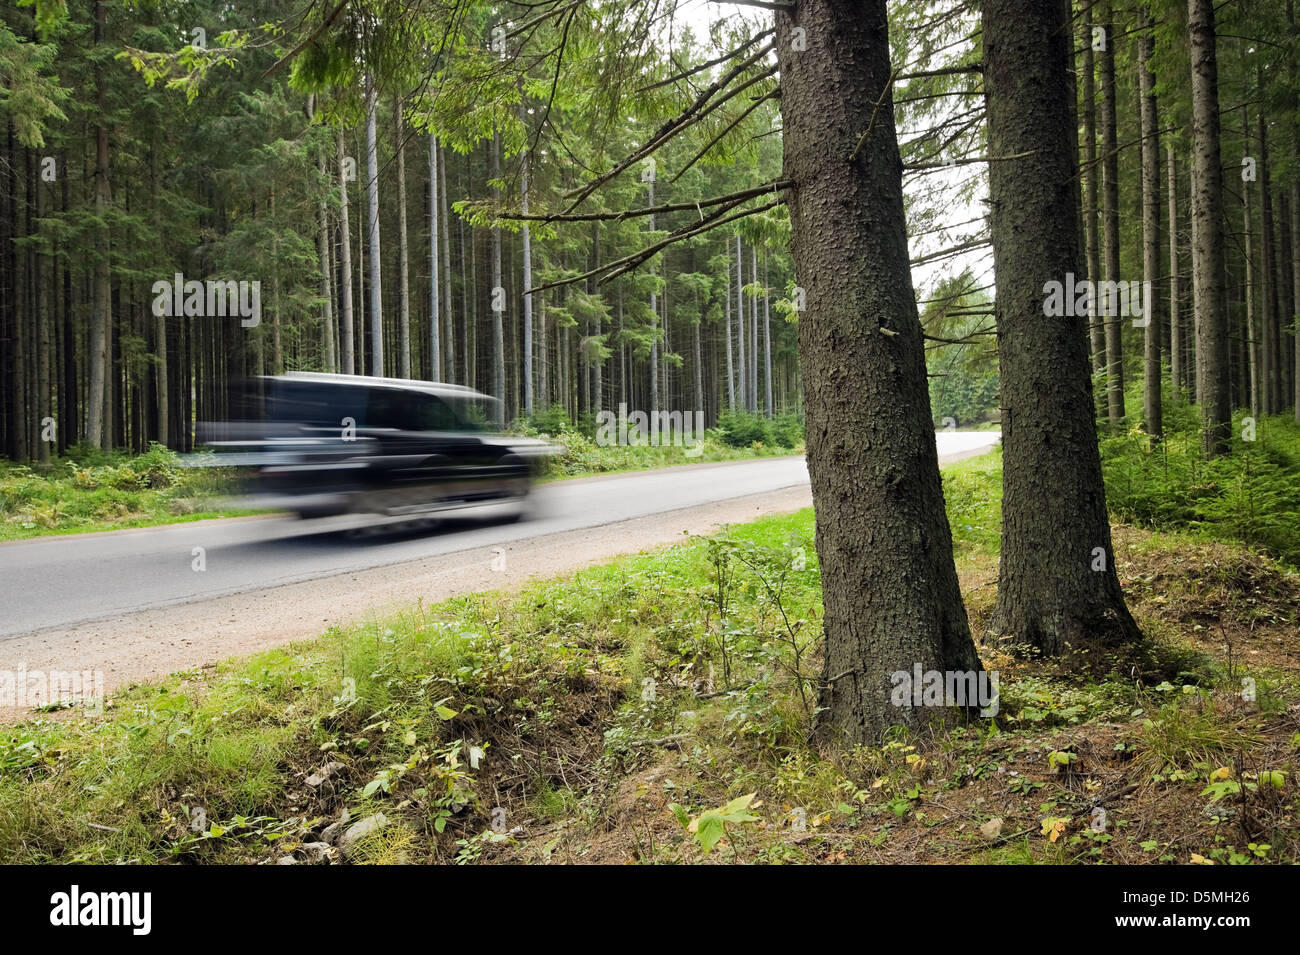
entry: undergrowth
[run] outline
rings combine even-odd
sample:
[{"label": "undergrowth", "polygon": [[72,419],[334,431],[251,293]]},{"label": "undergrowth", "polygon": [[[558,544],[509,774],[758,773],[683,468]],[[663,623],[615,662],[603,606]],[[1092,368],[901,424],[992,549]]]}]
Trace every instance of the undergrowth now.
[{"label": "undergrowth", "polygon": [[212,469],[185,468],[177,454],[156,443],[141,455],[105,451],[85,446],[75,446],[46,466],[13,464],[0,459],[0,540],[17,539],[47,534],[106,530],[248,513],[240,509],[215,509],[210,498],[229,490],[224,478]]},{"label": "undergrowth", "polygon": [[1234,540],[1266,552],[1293,567],[1300,567],[1300,424],[1287,414],[1253,419],[1243,410],[1234,415],[1230,455],[1207,460],[1202,451],[1199,417],[1194,406],[1184,403],[1165,406],[1163,440],[1151,451],[1147,436],[1136,427],[1100,441],[1109,508],[1117,518],[1151,528],[1186,528],[1208,539]]}]

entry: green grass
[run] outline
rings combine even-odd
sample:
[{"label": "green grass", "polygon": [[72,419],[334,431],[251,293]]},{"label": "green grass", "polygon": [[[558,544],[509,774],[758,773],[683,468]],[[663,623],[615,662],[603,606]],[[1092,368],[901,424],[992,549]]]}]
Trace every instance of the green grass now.
[{"label": "green grass", "polygon": [[952,530],[955,551],[958,556],[969,553],[997,554],[1000,550],[1001,510],[1002,448],[1000,444],[987,453],[946,466],[942,472],[946,508]]},{"label": "green grass", "polygon": [[146,453],[134,456],[77,447],[45,467],[18,465],[0,460],[0,541],[58,534],[91,532],[249,514],[256,512],[238,508],[214,509],[211,498],[228,490],[223,478],[211,470],[184,468],[176,454],[156,444]]}]

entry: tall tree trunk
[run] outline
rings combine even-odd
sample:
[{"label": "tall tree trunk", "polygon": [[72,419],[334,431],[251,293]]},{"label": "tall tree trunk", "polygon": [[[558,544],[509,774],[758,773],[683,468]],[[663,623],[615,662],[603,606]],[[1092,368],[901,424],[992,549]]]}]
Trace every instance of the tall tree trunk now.
[{"label": "tall tree trunk", "polygon": [[[504,428],[505,418],[505,367],[503,317],[505,302],[505,291],[502,285],[502,239],[500,226],[492,229],[493,260],[492,265],[492,288],[494,396],[497,400],[497,424]],[[494,131],[492,143],[492,174],[494,180],[499,181],[501,176],[500,165],[500,132]],[[497,202],[499,208],[499,186]]]},{"label": "tall tree trunk", "polygon": [[[1242,202],[1243,217],[1244,319],[1242,340],[1245,351],[1249,389],[1248,403],[1252,414],[1258,416],[1261,411],[1260,340],[1256,332],[1256,292],[1254,231],[1251,183],[1243,181]],[[1243,103],[1242,116],[1243,149],[1249,150],[1251,136],[1248,109]]]},{"label": "tall tree trunk", "polygon": [[764,374],[765,414],[768,419],[772,419],[774,415],[770,314],[770,298],[767,286],[767,275],[768,267],[765,253],[764,265],[763,316],[762,332],[764,359]]},{"label": "tall tree trunk", "polygon": [[[594,359],[592,363],[592,411],[598,415],[603,405],[603,361],[599,356],[599,348],[594,350]],[[592,222],[592,244],[595,267],[599,266],[601,254],[600,231],[600,222]],[[598,309],[595,317],[594,334],[599,342],[600,337],[603,333],[602,315]],[[593,290],[595,281],[593,276]]]},{"label": "tall tree trunk", "polygon": [[674,345],[671,335],[672,328],[670,303],[671,281],[667,250],[663,254],[663,293],[661,307],[663,330],[663,346],[661,350],[661,373],[663,385],[663,404],[670,410],[676,407],[672,390],[671,371],[669,356],[672,352]]},{"label": "tall tree trunk", "polygon": [[1065,286],[1080,264],[1073,184],[1076,166],[1068,130],[1068,88],[1065,73],[1067,32],[1059,3],[1024,4],[1021,0],[983,0],[984,69],[990,154],[1025,158],[991,164],[989,169],[1004,450],[1002,546],[997,601],[989,630],[1052,655],[1084,642],[1109,643],[1139,635],[1126,608],[1115,568],[1093,412],[1085,317],[1044,316],[1044,291],[1049,282]]},{"label": "tall tree trunk", "polygon": [[1188,21],[1192,83],[1192,217],[1194,224],[1193,259],[1193,292],[1197,342],[1197,397],[1202,409],[1204,452],[1211,457],[1230,452],[1231,410],[1228,363],[1228,325],[1225,292],[1225,257],[1223,231],[1223,188],[1220,147],[1216,37],[1213,0],[1188,0]]},{"label": "tall tree trunk", "polygon": [[[46,257],[38,251],[34,251],[33,313],[36,324],[36,396],[31,406],[36,426],[36,457],[41,464],[48,464],[51,459],[51,441],[46,441],[46,419],[53,421],[53,408],[51,388],[51,351],[52,329],[46,294],[46,284],[43,265]],[[33,164],[32,176],[35,188],[35,219],[39,222],[45,216],[44,201],[44,185]]]},{"label": "tall tree trunk", "polygon": [[[1083,212],[1087,278],[1094,283],[1101,279],[1099,234],[1099,202],[1098,179],[1101,171],[1098,163],[1096,121],[1095,56],[1093,46],[1093,23],[1092,2],[1084,2],[1083,7],[1084,41],[1083,50],[1083,81],[1082,85],[1085,163]],[[1097,310],[1094,296],[1090,317],[1090,343],[1093,373],[1104,385],[1097,395],[1098,415],[1105,413],[1107,397],[1105,390],[1106,350],[1105,329]]]},{"label": "tall tree trunk", "polygon": [[446,175],[446,154],[440,144],[436,147],[438,155],[437,160],[440,190],[441,212],[440,220],[443,230],[441,249],[443,272],[443,290],[442,297],[444,304],[446,339],[444,376],[447,382],[458,382],[462,380],[457,373],[456,353],[457,349],[457,339],[453,301],[451,254],[451,222]]},{"label": "tall tree trunk", "polygon": [[[749,313],[749,325],[750,345],[749,352],[751,356],[749,390],[751,402],[751,411],[757,414],[759,408],[758,401],[758,300],[756,295],[751,295]],[[751,246],[751,272],[752,284],[756,288],[759,283],[756,246]]]},{"label": "tall tree trunk", "polygon": [[[1293,346],[1292,379],[1293,390],[1292,401],[1295,421],[1300,422],[1300,180],[1291,185],[1290,215],[1292,242],[1291,270],[1293,310],[1292,312]],[[1294,133],[1296,139],[1293,148],[1293,168],[1300,170],[1300,127]]]},{"label": "tall tree trunk", "polygon": [[[1101,0],[1100,14],[1105,38],[1104,50],[1100,51],[1103,102],[1102,125],[1103,228],[1105,251],[1105,281],[1120,282],[1119,189],[1116,102],[1115,31],[1110,0]],[[1123,314],[1109,314],[1109,308],[1101,307],[1105,329],[1107,364],[1107,390],[1108,422],[1113,431],[1118,429],[1125,414],[1122,336]],[[1109,300],[1107,296],[1095,295],[1095,303]]]},{"label": "tall tree trunk", "polygon": [[369,289],[371,332],[371,375],[379,377],[384,376],[383,316],[381,286],[381,264],[376,127],[377,96],[372,77],[366,78],[366,99],[367,105],[366,128],[368,221]]},{"label": "tall tree trunk", "polygon": [[[1300,101],[1300,74],[1294,54],[1288,59],[1288,76],[1291,95],[1289,102],[1292,120],[1292,183],[1290,189],[1290,217],[1292,241],[1292,253],[1290,262],[1292,289],[1293,361],[1292,365],[1293,411],[1295,420],[1300,423]],[[1293,0],[1287,0],[1287,18],[1294,36],[1296,20]]]},{"label": "tall tree trunk", "polygon": [[1257,71],[1257,82],[1261,103],[1257,111],[1258,159],[1258,184],[1260,195],[1261,216],[1260,229],[1261,236],[1259,265],[1261,358],[1261,410],[1266,414],[1276,414],[1282,410],[1280,347],[1281,343],[1277,288],[1275,274],[1276,263],[1266,100],[1267,92],[1261,67]]},{"label": "tall tree trunk", "polygon": [[[367,347],[366,342],[367,286],[366,268],[367,254],[366,249],[369,218],[366,206],[368,192],[358,189],[358,207],[356,213],[359,224],[356,251],[356,273],[357,279],[356,300],[359,304],[357,317],[356,356],[357,373],[362,375],[366,374]],[[364,150],[364,135],[362,146]]]},{"label": "tall tree trunk", "polygon": [[[1294,419],[1300,423],[1300,110],[1292,103],[1292,156],[1293,180],[1290,191],[1290,215],[1292,242],[1291,270],[1293,311],[1291,316],[1293,331],[1293,363],[1292,374]],[[1300,93],[1300,71],[1297,71],[1296,63],[1293,58],[1289,64],[1289,81],[1293,93]],[[1288,17],[1294,34],[1295,20],[1293,4],[1288,0]]]},{"label": "tall tree trunk", "polygon": [[[1187,386],[1192,403],[1199,403],[1198,389],[1199,383],[1199,357],[1198,353],[1201,343],[1199,317],[1195,304],[1195,277],[1192,273],[1190,288],[1192,294],[1190,316],[1190,326],[1189,343],[1187,351]],[[1190,146],[1187,173],[1189,187],[1188,210],[1189,243],[1187,249],[1193,253],[1197,245],[1198,229],[1196,216],[1191,214],[1194,204],[1195,175]],[[1192,255],[1193,273],[1195,256]]]},{"label": "tall tree trunk", "polygon": [[[320,191],[317,204],[318,233],[317,238],[317,254],[319,273],[319,293],[322,303],[321,339],[325,372],[337,372],[334,323],[332,265],[330,251],[330,223],[327,197],[330,181],[326,156],[323,147],[317,154],[317,167],[320,180]],[[317,98],[313,95],[308,98],[308,118],[312,119]]]},{"label": "tall tree trunk", "polygon": [[1158,304],[1161,298],[1159,224],[1159,139],[1155,77],[1149,66],[1154,49],[1153,26],[1145,10],[1141,14],[1141,27],[1138,39],[1138,65],[1140,102],[1143,271],[1150,293],[1145,302],[1144,357],[1144,424],[1153,447],[1162,439],[1162,394],[1161,326],[1162,310]]},{"label": "tall tree trunk", "polygon": [[1178,215],[1176,162],[1174,148],[1171,142],[1166,148],[1167,166],[1168,249],[1170,280],[1168,304],[1168,318],[1170,325],[1170,367],[1173,399],[1176,404],[1180,402],[1185,379],[1184,351],[1185,347],[1181,309],[1181,280],[1178,256]]},{"label": "tall tree trunk", "polygon": [[551,408],[552,403],[548,368],[549,362],[547,321],[545,293],[538,293],[537,298],[537,331],[538,343],[537,348],[539,359],[537,373],[538,380],[537,391],[539,404],[543,410]]},{"label": "tall tree trunk", "polygon": [[[440,200],[437,137],[431,134],[428,136],[429,156],[428,160],[430,180],[430,293],[431,297],[430,316],[430,380],[437,381],[442,380],[442,364],[440,350],[440,276],[441,262],[439,256]],[[446,380],[452,380],[450,374]]]},{"label": "tall tree trunk", "polygon": [[620,347],[620,354],[619,375],[620,383],[619,398],[621,403],[630,404],[630,390],[628,360],[628,347],[623,334],[624,328],[624,306],[623,285],[619,282],[616,304],[616,317]]},{"label": "tall tree trunk", "polygon": [[[404,156],[405,136],[400,96],[395,96],[395,144],[398,185],[398,240],[399,303],[398,318],[399,357],[399,376],[408,379],[412,377],[412,364],[410,318],[409,264],[409,250],[407,226],[406,168]],[[431,312],[433,317],[432,326],[437,327],[437,310],[435,302]]]},{"label": "tall tree trunk", "polygon": [[344,147],[344,132],[340,126],[337,136],[337,162],[339,169],[340,201],[339,227],[340,231],[340,328],[341,371],[346,374],[354,374],[358,371],[356,362],[353,299],[353,278],[351,254],[351,238],[349,220],[349,204],[347,192],[347,174],[349,166]]},{"label": "tall tree trunk", "polygon": [[[658,314],[657,273],[656,264],[652,262],[650,270],[652,279],[650,302],[651,324],[651,342],[649,368],[650,376],[650,411],[652,416],[657,416],[660,405],[659,378]],[[653,208],[655,201],[654,178],[653,173],[648,183],[648,205]],[[655,217],[652,212],[649,217],[649,230],[653,233],[655,229]]]},{"label": "tall tree trunk", "polygon": [[15,351],[20,335],[18,329],[16,284],[17,280],[17,227],[16,164],[14,158],[14,136],[12,123],[5,119],[4,157],[0,162],[0,366],[6,370],[0,381],[0,452],[14,459],[18,459],[17,434],[19,383],[18,376],[8,369],[19,367]]},{"label": "tall tree trunk", "polygon": [[[97,106],[95,116],[96,142],[95,196],[96,224],[96,254],[94,274],[91,330],[88,346],[89,383],[86,404],[86,434],[89,445],[108,447],[111,439],[105,428],[105,398],[108,374],[109,328],[111,317],[109,266],[109,235],[106,220],[109,197],[108,165],[109,161],[106,92],[102,66],[96,64],[95,71]],[[97,46],[105,42],[106,8],[104,0],[96,0],[94,41]]]},{"label": "tall tree trunk", "polygon": [[1292,360],[1292,343],[1289,337],[1295,313],[1291,272],[1293,257],[1293,234],[1291,228],[1291,208],[1289,188],[1279,188],[1278,193],[1278,206],[1277,215],[1278,237],[1276,261],[1277,269],[1275,280],[1278,299],[1278,324],[1280,340],[1278,353],[1279,369],[1279,399],[1278,412],[1282,413],[1291,402],[1293,369]]},{"label": "tall tree trunk", "polygon": [[697,410],[703,412],[705,408],[703,396],[703,376],[700,327],[702,319],[698,317],[692,324],[693,377],[694,393],[694,399],[691,410]]},{"label": "tall tree trunk", "polygon": [[734,414],[737,408],[736,399],[736,378],[733,357],[731,322],[731,297],[730,256],[728,251],[726,258],[727,265],[726,278],[726,288],[724,296],[724,319],[725,353],[727,380],[727,398],[729,411]]},{"label": "tall tree trunk", "polygon": [[[458,228],[460,244],[460,273],[462,292],[462,338],[464,376],[462,383],[475,387],[478,380],[474,351],[476,345],[477,325],[476,296],[474,261],[474,232],[471,226],[468,243],[466,239],[466,225],[463,218],[458,218]],[[467,275],[467,262],[470,269]]]},{"label": "tall tree trunk", "polygon": [[[79,379],[77,368],[78,324],[75,320],[73,302],[72,269],[65,264],[61,266],[62,277],[61,314],[63,336],[63,350],[61,368],[63,387],[60,397],[59,410],[59,446],[60,452],[78,442],[84,433],[81,429]],[[66,214],[70,208],[70,186],[66,150],[60,152],[58,160],[60,191],[60,210]],[[0,316],[4,309],[0,307]]]},{"label": "tall tree trunk", "polygon": [[278,226],[275,220],[275,190],[273,184],[269,191],[268,214],[268,221],[271,231],[272,269],[272,334],[273,374],[278,375],[283,374],[284,368],[281,327],[280,286],[279,274],[280,262],[278,243]]},{"label": "tall tree trunk", "polygon": [[[922,337],[911,280],[891,90],[886,0],[804,0],[794,10],[777,12],[776,48],[782,81],[783,174],[794,183],[789,193],[793,256],[799,282],[806,290],[806,309],[799,321],[800,350],[805,371],[808,462],[818,519],[816,533],[823,589],[826,648],[818,730],[819,738],[845,745],[878,743],[889,728],[900,724],[918,730],[957,715],[951,708],[934,712],[890,703],[898,671],[980,671],[953,563],[951,534],[945,513],[929,401]],[[867,129],[872,132],[855,156],[857,141]]]},{"label": "tall tree trunk", "polygon": [[[529,225],[527,221],[522,223],[521,233],[523,282],[522,287],[522,315],[523,329],[522,382],[524,414],[530,418],[534,413],[533,323],[532,266],[531,234]],[[526,148],[521,154],[521,177],[522,209],[525,216],[529,212],[529,154]]]},{"label": "tall tree trunk", "polygon": [[743,297],[743,258],[741,238],[737,233],[736,240],[737,285],[736,292],[737,362],[739,403],[741,410],[748,412],[750,405],[748,390],[748,371],[746,359],[746,332],[745,311]]}]

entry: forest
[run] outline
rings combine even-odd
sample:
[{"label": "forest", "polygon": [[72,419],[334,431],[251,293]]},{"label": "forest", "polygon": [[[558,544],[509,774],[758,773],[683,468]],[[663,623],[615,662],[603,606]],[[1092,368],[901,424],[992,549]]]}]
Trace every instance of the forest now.
[{"label": "forest", "polygon": [[[29,861],[273,861],[281,838],[291,861],[987,862],[1246,864],[1296,861],[1297,637],[1300,632],[1300,39],[1294,0],[272,0],[19,0],[0,15],[0,478],[4,540],[245,514],[189,501],[210,478],[184,467],[205,423],[229,417],[238,380],[306,371],[463,384],[498,399],[496,429],[563,442],[545,477],[559,488],[605,487],[557,480],[639,469],[689,481],[667,449],[625,448],[628,412],[702,420],[717,481],[803,456],[813,510],[768,504],[645,543],[666,548],[546,579],[446,593],[390,622],[340,618],[311,646],[245,661],[162,715],[146,691],[127,689],[106,720],[78,731],[55,719],[0,746],[0,857]],[[56,822],[41,804],[83,813],[89,797],[56,771],[67,751],[83,752],[74,779],[112,773],[106,745],[161,771],[167,786],[121,781],[116,791],[166,814],[161,825],[112,809],[115,837]],[[945,435],[989,432],[971,461]],[[213,754],[240,752],[239,778]]]},{"label": "forest", "polygon": [[[297,17],[295,4],[249,9],[146,3],[70,12],[42,35],[32,8],[12,11],[5,33],[8,118],[4,203],[5,367],[26,372],[6,377],[4,449],[13,460],[40,460],[81,442],[105,448],[191,447],[194,421],[221,417],[231,376],[302,370],[413,377],[470,384],[503,398],[508,421],[559,408],[572,421],[612,406],[705,410],[711,425],[728,410],[772,415],[798,409],[798,365],[790,322],[788,232],[761,177],[775,179],[781,162],[771,97],[714,112],[708,136],[718,140],[705,162],[696,154],[708,141],[675,143],[618,181],[600,185],[584,212],[559,222],[527,210],[553,208],[601,166],[654,129],[656,89],[668,89],[675,62],[649,49],[628,64],[615,63],[622,37],[575,39],[573,56],[596,82],[609,66],[635,76],[651,98],[637,103],[631,86],[593,116],[583,116],[578,89],[552,83],[538,52],[494,53],[496,13],[484,6],[458,14],[457,36],[438,39],[438,25],[407,23],[381,42],[429,52],[379,85],[356,85],[327,63],[283,59],[283,39],[258,19]],[[154,284],[213,279],[259,282],[262,320],[254,327],[156,313]],[[733,193],[718,214],[768,192],[766,216],[748,209],[726,232],[691,234],[697,196]],[[705,68],[711,42],[680,27],[679,61]],[[529,47],[559,38],[565,22],[558,14],[528,27]],[[632,270],[629,256],[672,236],[651,269]],[[320,70],[321,91],[304,93],[305,70]],[[628,219],[599,212],[630,206],[651,210]],[[57,441],[40,440],[41,421],[55,417]],[[750,89],[767,93],[773,83],[749,70]]]}]

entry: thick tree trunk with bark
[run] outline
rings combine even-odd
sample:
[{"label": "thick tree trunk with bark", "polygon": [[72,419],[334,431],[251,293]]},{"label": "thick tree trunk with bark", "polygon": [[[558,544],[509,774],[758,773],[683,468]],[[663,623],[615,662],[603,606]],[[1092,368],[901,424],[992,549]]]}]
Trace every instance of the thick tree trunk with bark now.
[{"label": "thick tree trunk with bark", "polygon": [[1218,78],[1213,0],[1188,0],[1188,20],[1192,82],[1192,149],[1193,291],[1197,347],[1197,397],[1202,410],[1204,452],[1211,457],[1230,452],[1231,412],[1223,223],[1223,185],[1220,150],[1220,118],[1218,108]]},{"label": "thick tree trunk with bark", "polygon": [[1073,188],[1075,164],[1069,140],[1064,26],[1059,3],[1024,4],[1021,0],[984,0],[983,33],[990,154],[1025,158],[990,164],[991,222],[994,258],[1004,453],[1002,552],[996,605],[989,630],[1052,655],[1082,643],[1113,643],[1139,634],[1126,608],[1115,569],[1090,389],[1086,315],[1047,317],[1044,305],[1050,282],[1064,285],[1080,265]]},{"label": "thick tree trunk with bark", "polygon": [[891,101],[886,0],[803,0],[793,12],[778,12],[776,42],[781,75],[784,175],[792,181],[789,204],[796,275],[807,296],[799,324],[800,351],[806,378],[807,443],[823,589],[826,644],[818,736],[843,745],[878,742],[892,725],[918,729],[955,718],[955,709],[892,705],[893,674],[903,670],[980,672],[953,563],[951,535],[944,507],[929,400],[921,332],[910,275],[901,185],[901,167]]}]

